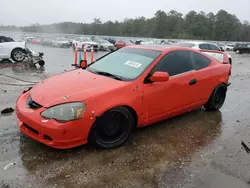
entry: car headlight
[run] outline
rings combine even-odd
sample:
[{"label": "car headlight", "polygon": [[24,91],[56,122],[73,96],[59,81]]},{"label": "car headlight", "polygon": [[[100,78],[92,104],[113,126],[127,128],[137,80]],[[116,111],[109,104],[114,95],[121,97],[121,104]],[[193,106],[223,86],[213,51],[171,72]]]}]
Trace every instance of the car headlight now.
[{"label": "car headlight", "polygon": [[86,106],[84,103],[79,102],[76,102],[72,103],[66,103],[51,107],[41,113],[41,116],[47,119],[54,119],[60,122],[65,122],[73,120],[80,119],[82,116],[85,110]]}]

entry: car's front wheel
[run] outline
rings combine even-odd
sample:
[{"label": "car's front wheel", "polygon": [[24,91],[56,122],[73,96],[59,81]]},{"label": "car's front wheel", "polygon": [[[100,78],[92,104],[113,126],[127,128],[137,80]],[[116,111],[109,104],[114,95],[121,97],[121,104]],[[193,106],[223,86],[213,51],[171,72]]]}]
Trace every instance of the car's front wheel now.
[{"label": "car's front wheel", "polygon": [[117,148],[118,147],[125,143],[129,137],[134,127],[134,123],[135,123],[133,116],[129,110],[127,108],[123,107],[116,107],[104,113],[102,116],[98,117],[93,126],[91,129],[88,140],[91,145],[93,145],[98,148],[107,149]]},{"label": "car's front wheel", "polygon": [[25,55],[23,49],[19,48],[14,49],[11,53],[11,59],[16,62],[21,62],[25,59]]},{"label": "car's front wheel", "polygon": [[227,86],[225,84],[221,84],[215,88],[210,97],[208,101],[204,106],[205,109],[211,111],[215,111],[220,109],[223,105],[226,98]]}]

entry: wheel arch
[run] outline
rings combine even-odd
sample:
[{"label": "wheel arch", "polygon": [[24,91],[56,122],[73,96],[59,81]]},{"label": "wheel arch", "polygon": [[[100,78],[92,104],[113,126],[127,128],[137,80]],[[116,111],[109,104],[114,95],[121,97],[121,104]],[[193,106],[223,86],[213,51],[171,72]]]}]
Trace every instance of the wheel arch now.
[{"label": "wheel arch", "polygon": [[215,89],[219,87],[220,85],[224,85],[227,92],[227,90],[228,84],[224,82],[222,82],[220,83],[214,87],[212,91],[211,91],[207,100],[208,103],[208,101]]},{"label": "wheel arch", "polygon": [[106,112],[112,109],[119,107],[123,107],[127,109],[128,109],[128,110],[132,115],[134,119],[134,126],[137,127],[139,119],[138,121],[138,115],[135,109],[129,105],[125,104],[121,104],[119,105],[111,106],[107,108],[104,109],[106,110],[100,111],[96,114],[96,119],[97,119],[101,116]]},{"label": "wheel arch", "polygon": [[11,50],[11,55],[13,51],[16,50],[20,50],[24,53],[26,53],[25,49],[24,49],[21,47],[16,47]]}]

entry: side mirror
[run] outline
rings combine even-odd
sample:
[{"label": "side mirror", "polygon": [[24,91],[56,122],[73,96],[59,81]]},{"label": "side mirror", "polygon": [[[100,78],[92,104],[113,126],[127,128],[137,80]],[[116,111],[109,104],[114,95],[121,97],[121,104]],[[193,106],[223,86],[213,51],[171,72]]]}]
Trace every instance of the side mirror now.
[{"label": "side mirror", "polygon": [[148,79],[152,82],[165,82],[169,80],[169,74],[166,72],[156,72]]},{"label": "side mirror", "polygon": [[82,60],[80,63],[80,67],[83,69],[86,69],[88,65],[86,60]]}]

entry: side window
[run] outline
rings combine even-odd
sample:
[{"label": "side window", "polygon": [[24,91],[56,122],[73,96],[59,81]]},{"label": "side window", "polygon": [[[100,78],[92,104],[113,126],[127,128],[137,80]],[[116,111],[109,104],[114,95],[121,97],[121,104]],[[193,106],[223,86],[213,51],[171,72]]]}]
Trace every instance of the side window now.
[{"label": "side window", "polygon": [[3,38],[4,37],[0,38],[0,43],[5,43],[7,41]]},{"label": "side window", "polygon": [[221,51],[221,49],[216,46],[212,44],[209,44],[210,49],[213,50],[217,51]]},{"label": "side window", "polygon": [[210,48],[208,44],[204,43],[205,44],[200,44],[199,47],[201,49],[210,50]]},{"label": "side window", "polygon": [[190,52],[191,54],[191,56],[194,62],[195,68],[195,70],[199,70],[207,67],[211,63],[210,59],[209,59],[206,57],[195,52]]},{"label": "side window", "polygon": [[168,72],[170,76],[172,76],[187,72],[193,70],[195,70],[194,69],[189,51],[175,51],[169,53],[160,60],[157,65],[153,68],[153,72],[160,71],[164,72]]}]

